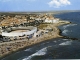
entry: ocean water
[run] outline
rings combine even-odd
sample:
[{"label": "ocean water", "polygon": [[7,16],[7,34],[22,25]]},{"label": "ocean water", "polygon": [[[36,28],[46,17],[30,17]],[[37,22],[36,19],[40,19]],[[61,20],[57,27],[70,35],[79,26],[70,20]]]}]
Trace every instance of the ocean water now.
[{"label": "ocean water", "polygon": [[58,59],[80,59],[80,12],[69,12],[71,13],[67,13],[59,14],[55,15],[55,17],[65,20],[67,20],[71,22],[72,22],[72,24],[68,24],[67,26],[67,24],[65,25],[59,26],[59,30],[60,28],[62,32],[61,35],[73,38],[77,38],[79,40],[75,40],[60,38],[52,39],[48,41],[40,43],[36,45],[34,45],[24,49],[24,50],[19,51],[8,56],[0,60],[43,60]]},{"label": "ocean water", "polygon": [[67,36],[72,38],[76,38],[80,39],[80,12],[70,12],[72,13],[67,13],[59,14],[55,15],[55,17],[65,20],[72,22],[72,24],[64,25],[58,27],[62,30],[62,35]]}]

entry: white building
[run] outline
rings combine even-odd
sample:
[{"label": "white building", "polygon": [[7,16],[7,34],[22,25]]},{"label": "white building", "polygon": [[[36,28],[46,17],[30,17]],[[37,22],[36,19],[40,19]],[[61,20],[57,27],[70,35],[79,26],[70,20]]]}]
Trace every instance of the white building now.
[{"label": "white building", "polygon": [[52,19],[46,18],[44,22],[47,23],[58,23],[59,21],[59,19]]},{"label": "white building", "polygon": [[26,35],[26,36],[29,35],[33,34],[37,32],[37,27],[29,26],[28,27],[24,27],[12,28],[13,29],[16,31],[8,32],[2,32],[2,36],[11,37],[16,37]]},{"label": "white building", "polygon": [[59,19],[57,18],[55,19],[53,19],[53,23],[59,23]]},{"label": "white building", "polygon": [[33,37],[39,37],[40,36],[42,31],[40,29],[39,31],[35,33]]}]

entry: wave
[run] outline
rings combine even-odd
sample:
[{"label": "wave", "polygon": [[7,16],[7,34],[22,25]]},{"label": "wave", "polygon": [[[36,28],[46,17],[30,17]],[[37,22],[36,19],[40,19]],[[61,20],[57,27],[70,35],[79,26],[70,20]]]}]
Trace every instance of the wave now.
[{"label": "wave", "polygon": [[67,30],[63,30],[62,33],[64,34],[68,34],[66,33],[70,31]]},{"label": "wave", "polygon": [[55,43],[57,43],[57,41],[52,41]]},{"label": "wave", "polygon": [[65,29],[70,26],[74,26],[78,24],[70,24],[68,25],[63,26],[64,30]]},{"label": "wave", "polygon": [[67,41],[65,42],[58,44],[60,45],[71,45],[72,41]]},{"label": "wave", "polygon": [[47,47],[44,48],[31,55],[26,58],[22,59],[23,60],[29,60],[33,57],[36,56],[40,56],[45,55],[47,51]]},{"label": "wave", "polygon": [[62,39],[65,41],[66,40],[70,40],[68,39]]},{"label": "wave", "polygon": [[25,51],[29,51],[33,48],[28,48],[30,49],[23,50]]}]

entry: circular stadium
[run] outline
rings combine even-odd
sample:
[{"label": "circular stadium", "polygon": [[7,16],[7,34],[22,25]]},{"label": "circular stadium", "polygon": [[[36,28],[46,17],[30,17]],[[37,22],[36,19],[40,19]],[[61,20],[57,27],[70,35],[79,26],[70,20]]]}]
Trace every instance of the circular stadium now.
[{"label": "circular stadium", "polygon": [[29,26],[25,27],[14,27],[8,28],[4,31],[2,31],[2,36],[9,37],[13,37],[22,36],[27,35],[25,36],[33,34],[37,32],[37,27]]}]

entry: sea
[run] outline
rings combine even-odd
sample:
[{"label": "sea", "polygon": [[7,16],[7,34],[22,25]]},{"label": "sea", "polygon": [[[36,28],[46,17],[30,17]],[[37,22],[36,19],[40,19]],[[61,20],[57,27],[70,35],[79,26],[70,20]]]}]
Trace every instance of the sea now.
[{"label": "sea", "polygon": [[[58,38],[47,40],[49,41],[42,42],[32,46],[24,48],[24,49],[11,54],[1,59],[2,60],[46,60],[61,59],[80,59],[80,12],[69,12],[65,13],[62,13],[53,15],[57,18],[60,18],[62,20],[66,20],[71,22],[71,24],[68,24],[62,25],[58,27],[61,31],[61,34],[62,36],[71,37],[69,38],[59,38]],[[69,39],[72,38],[77,38],[75,40],[71,39]]]}]

